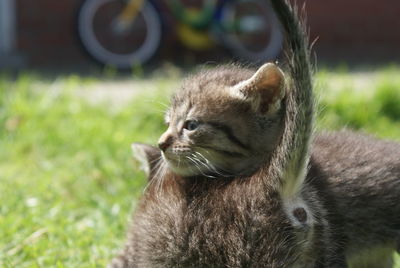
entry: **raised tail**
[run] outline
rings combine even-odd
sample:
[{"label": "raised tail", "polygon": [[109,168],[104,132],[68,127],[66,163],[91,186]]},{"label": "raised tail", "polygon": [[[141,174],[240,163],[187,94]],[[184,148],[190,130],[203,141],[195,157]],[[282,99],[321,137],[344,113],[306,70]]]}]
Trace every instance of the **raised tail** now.
[{"label": "raised tail", "polygon": [[292,7],[287,0],[270,0],[285,33],[286,37],[286,42],[284,50],[286,66],[285,71],[287,78],[288,91],[286,101],[285,129],[281,143],[277,150],[271,166],[271,172],[278,176],[284,185],[282,194],[292,196],[298,191],[302,184],[306,174],[309,157],[309,145],[313,130],[314,112],[313,88],[312,71],[310,60],[310,47],[307,32],[303,21],[298,15],[297,9]]}]

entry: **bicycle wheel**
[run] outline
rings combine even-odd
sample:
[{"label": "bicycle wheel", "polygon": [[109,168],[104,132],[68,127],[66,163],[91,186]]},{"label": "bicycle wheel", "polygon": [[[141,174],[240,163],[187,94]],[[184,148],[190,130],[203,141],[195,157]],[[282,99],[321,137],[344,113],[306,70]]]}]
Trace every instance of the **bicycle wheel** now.
[{"label": "bicycle wheel", "polygon": [[237,1],[228,1],[222,8],[219,21],[221,33],[221,41],[233,54],[244,60],[256,62],[271,60],[275,59],[279,54],[282,48],[283,40],[283,36],[280,24],[270,5],[267,1],[253,0],[239,0]]},{"label": "bicycle wheel", "polygon": [[121,69],[125,69],[130,67],[135,64],[145,64],[156,52],[160,43],[162,33],[161,28],[162,28],[160,16],[151,3],[145,2],[143,6],[128,25],[122,25],[118,16],[119,16],[126,5],[126,1],[120,0],[86,0],[81,7],[78,19],[78,30],[80,38],[84,47],[93,58],[103,64],[112,65]]}]

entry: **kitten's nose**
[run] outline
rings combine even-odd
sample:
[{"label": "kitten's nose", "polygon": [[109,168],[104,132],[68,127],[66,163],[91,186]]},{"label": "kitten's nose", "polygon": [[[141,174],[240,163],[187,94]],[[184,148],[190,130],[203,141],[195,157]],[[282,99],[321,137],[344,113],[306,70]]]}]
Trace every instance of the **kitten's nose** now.
[{"label": "kitten's nose", "polygon": [[162,135],[159,141],[158,146],[164,153],[166,149],[172,144],[172,140],[173,140],[171,135]]}]

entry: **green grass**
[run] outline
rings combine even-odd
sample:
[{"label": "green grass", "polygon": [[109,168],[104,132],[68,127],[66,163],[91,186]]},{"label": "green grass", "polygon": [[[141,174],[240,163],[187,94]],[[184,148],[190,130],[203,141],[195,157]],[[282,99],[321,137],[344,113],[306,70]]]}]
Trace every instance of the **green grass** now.
[{"label": "green grass", "polygon": [[[23,74],[13,80],[6,75],[0,76],[0,267],[104,267],[122,243],[130,212],[143,188],[145,180],[142,173],[136,172],[131,157],[130,144],[135,141],[145,142],[154,144],[164,129],[162,116],[163,104],[168,102],[168,91],[177,86],[177,79],[157,78],[154,83],[161,90],[144,93],[130,102],[118,105],[102,102],[95,104],[75,94],[75,89],[83,84],[100,83],[96,80],[80,78],[76,76],[60,77],[55,80],[47,80],[31,74]],[[376,83],[360,90],[354,90],[353,75],[343,72],[323,71],[318,74],[318,95],[320,99],[318,128],[338,129],[344,126],[361,130],[382,137],[400,140],[400,68],[393,67],[376,72]]]},{"label": "green grass", "polygon": [[400,69],[395,67],[390,67],[374,73],[358,73],[354,75],[349,75],[348,73],[321,71],[317,77],[317,96],[319,96],[319,102],[318,127],[321,129],[339,129],[345,127],[370,133],[379,137],[400,140]]}]

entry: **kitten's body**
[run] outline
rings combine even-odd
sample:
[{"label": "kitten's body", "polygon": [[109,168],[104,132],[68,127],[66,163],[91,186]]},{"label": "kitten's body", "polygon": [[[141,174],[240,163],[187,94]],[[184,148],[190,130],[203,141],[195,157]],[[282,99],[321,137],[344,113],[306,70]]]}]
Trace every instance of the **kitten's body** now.
[{"label": "kitten's body", "polygon": [[384,262],[392,260],[393,251],[398,248],[400,236],[400,145],[394,142],[377,140],[367,136],[353,134],[344,132],[320,135],[316,137],[311,160],[311,168],[309,177],[316,181],[321,180],[326,181],[328,190],[333,199],[329,204],[335,204],[337,210],[338,220],[343,231],[343,243],[348,259],[359,263],[365,262],[370,258],[377,258],[375,266],[371,264],[363,266],[359,264],[353,267],[386,267]]},{"label": "kitten's body", "polygon": [[[285,216],[268,212],[281,210],[282,203],[275,197],[280,194],[272,190],[270,186],[260,187],[257,176],[240,180],[197,178],[189,181],[168,173],[161,189],[153,182],[143,198],[137,209],[128,239],[128,244],[120,260],[135,267],[285,267],[285,255],[293,249],[287,248],[282,244],[269,244],[270,237],[277,233],[286,236],[285,228],[292,228],[289,221],[285,227],[279,217]],[[398,143],[377,140],[363,135],[343,131],[317,135],[313,143],[309,170],[304,188],[307,203],[313,203],[312,209],[319,212],[313,216],[328,222],[320,225],[315,231],[313,251],[306,253],[306,260],[317,259],[318,265],[304,267],[345,267],[344,257],[357,268],[368,267],[391,267],[392,254],[399,240],[400,232],[400,165],[399,161],[400,147]],[[159,158],[153,154],[153,160]],[[272,217],[277,217],[275,224]]]},{"label": "kitten's body", "polygon": [[[272,64],[263,65],[257,72],[235,67],[219,69],[215,74],[203,72],[187,81],[174,100],[168,117],[169,129],[161,136],[159,146],[164,157],[157,160],[154,148],[145,147],[144,151],[150,166],[150,182],[136,211],[126,246],[120,257],[113,260],[112,267],[346,267],[346,260],[358,255],[366,249],[384,246],[393,248],[399,228],[400,203],[399,166],[400,146],[349,134],[337,134],[317,137],[309,153],[309,143],[311,138],[313,117],[312,83],[306,34],[296,16],[283,0],[271,0],[288,36],[287,54],[288,62],[284,80],[281,70]],[[390,148],[388,156],[380,150]],[[373,211],[380,218],[374,218]]]}]

